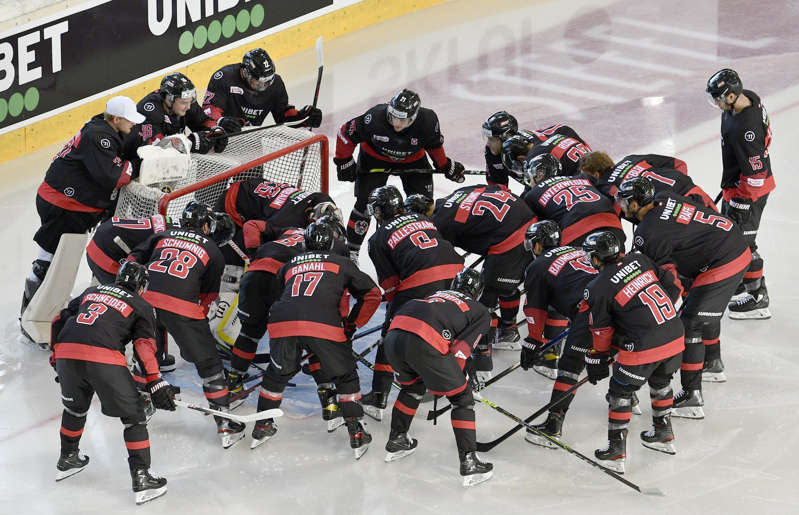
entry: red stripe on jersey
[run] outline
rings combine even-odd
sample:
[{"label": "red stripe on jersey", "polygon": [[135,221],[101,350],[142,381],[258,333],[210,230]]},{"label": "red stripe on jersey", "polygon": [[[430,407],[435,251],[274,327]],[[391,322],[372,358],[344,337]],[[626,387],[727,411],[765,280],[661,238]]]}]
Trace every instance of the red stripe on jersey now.
[{"label": "red stripe on jersey", "polygon": [[267,222],[263,220],[248,220],[244,225],[242,229],[243,237],[245,248],[256,248],[260,246],[261,240],[261,233],[265,231],[267,226]]},{"label": "red stripe on jersey", "polygon": [[100,213],[104,211],[104,209],[88,206],[72,198],[68,197],[55,189],[45,182],[43,182],[37,190],[37,195],[49,203],[60,208],[71,211],[94,213]]},{"label": "red stripe on jersey", "polygon": [[451,419],[452,427],[456,429],[476,430],[475,421],[470,421]]},{"label": "red stripe on jersey", "polygon": [[126,448],[130,450],[139,450],[148,449],[150,446],[148,438],[147,440],[137,441],[134,442],[128,441],[125,442]]},{"label": "red stripe on jersey", "polygon": [[480,196],[485,190],[485,188],[476,188],[471,192],[460,202],[455,216],[454,221],[458,223],[466,223],[472,211],[472,208],[474,204]]},{"label": "red stripe on jersey", "polygon": [[75,438],[75,437],[79,437],[82,435],[83,429],[82,427],[80,430],[74,431],[69,430],[62,426],[61,425],[60,432],[60,433],[66,435],[64,436]]},{"label": "red stripe on jersey", "polygon": [[115,276],[121,264],[111,258],[98,247],[93,239],[89,243],[86,250],[88,260],[89,259],[101,269]]},{"label": "red stripe on jersey", "polygon": [[403,413],[412,417],[415,416],[417,410],[409,407],[403,403],[398,399],[394,403],[394,408]]},{"label": "red stripe on jersey", "polygon": [[446,396],[453,396],[465,390],[468,384],[466,381],[463,385],[455,389],[448,391],[438,391],[430,389],[428,390],[435,395]]},{"label": "red stripe on jersey", "polygon": [[524,312],[528,326],[528,335],[533,339],[539,342],[543,343],[546,341],[543,336],[544,329],[547,323],[548,314],[546,310],[542,309],[529,308],[525,308]]},{"label": "red stripe on jersey", "polygon": [[201,319],[205,318],[202,307],[199,304],[165,294],[157,292],[151,290],[147,290],[142,294],[142,298],[148,302],[154,307],[190,318],[195,319]]},{"label": "red stripe on jersey", "polygon": [[248,271],[261,271],[271,273],[276,275],[279,270],[285,263],[272,258],[267,257],[258,259],[250,264]]},{"label": "red stripe on jersey", "polygon": [[405,315],[398,315],[393,318],[388,331],[395,329],[400,329],[417,335],[427,342],[442,354],[448,354],[450,349],[450,341],[443,338],[437,330],[425,322],[421,320]]},{"label": "red stripe on jersey", "polygon": [[597,230],[611,228],[622,230],[620,219],[615,215],[611,213],[599,213],[580,219],[579,221],[564,228],[562,232],[562,245],[567,245],[579,237]]},{"label": "red stripe on jersey", "polygon": [[295,320],[297,321],[289,321],[269,323],[268,330],[270,338],[292,337],[303,336],[318,338],[338,342],[344,342],[346,339],[343,328],[339,326],[335,326],[317,322],[305,321]]},{"label": "red stripe on jersey", "polygon": [[549,327],[568,327],[570,323],[568,319],[554,318],[548,318],[546,324]]},{"label": "red stripe on jersey", "polygon": [[232,349],[232,353],[237,356],[246,360],[251,360],[255,358],[256,352],[246,352],[235,346]]},{"label": "red stripe on jersey", "polygon": [[374,287],[366,293],[363,298],[363,303],[358,314],[358,316],[354,322],[357,327],[362,327],[369,321],[379,306],[381,299],[381,295],[378,287]]},{"label": "red stripe on jersey", "polygon": [[488,255],[500,254],[504,254],[517,246],[523,244],[525,233],[528,227],[537,221],[537,217],[532,217],[534,218],[525,223],[504,240],[488,248]]},{"label": "red stripe on jersey", "polygon": [[699,274],[692,284],[689,291],[698,287],[719,282],[729,278],[748,268],[751,262],[751,252],[748,247],[735,259],[728,263],[708,270]]},{"label": "red stripe on jersey", "polygon": [[312,271],[330,272],[334,274],[338,274],[340,269],[339,265],[335,263],[322,261],[311,261],[309,262],[301,263],[293,266],[288,269],[285,275],[285,281],[287,282],[296,275],[302,273]]},{"label": "red stripe on jersey", "polygon": [[614,327],[605,327],[601,328],[590,328],[591,331],[593,347],[597,352],[608,352],[610,349],[611,342],[614,331]]},{"label": "red stripe on jersey", "polygon": [[677,170],[685,175],[689,175],[687,173],[687,166],[686,162],[677,158],[674,158],[674,163],[673,167]]},{"label": "red stripe on jersey", "polygon": [[156,353],[156,341],[152,338],[137,338],[133,343],[133,345],[144,366],[148,381],[156,379],[160,376],[159,366],[157,362]]},{"label": "red stripe on jersey", "polygon": [[748,176],[741,174],[738,188],[723,189],[723,199],[728,202],[733,198],[737,197],[749,199],[755,201],[774,190],[776,186],[773,175],[768,177],[768,171]]},{"label": "red stripe on jersey", "polygon": [[81,304],[88,302],[98,302],[110,307],[120,313],[123,317],[128,318],[133,311],[133,308],[127,303],[113,296],[96,292],[87,294],[81,299]]},{"label": "red stripe on jersey", "polygon": [[760,270],[752,271],[747,271],[744,275],[744,279],[757,279],[762,277],[763,275],[763,271],[761,268]]},{"label": "red stripe on jersey", "polygon": [[453,264],[439,265],[420,270],[412,274],[401,282],[397,289],[400,291],[409,289],[446,279],[453,279],[464,268],[463,264],[455,263]]},{"label": "red stripe on jersey", "polygon": [[361,149],[371,156],[382,161],[392,163],[406,163],[416,161],[425,157],[425,151],[421,149],[404,159],[393,159],[378,153],[366,142],[361,142],[360,145]]},{"label": "red stripe on jersey", "polygon": [[[630,352],[620,348],[617,358],[617,362],[622,365],[639,365],[653,363],[666,359],[681,353],[685,348],[683,335],[669,342],[651,349],[646,350]],[[698,367],[702,368],[701,362]]]},{"label": "red stripe on jersey", "polygon": [[187,251],[195,255],[205,265],[207,265],[210,258],[207,251],[198,243],[177,238],[165,237],[167,238],[160,239],[156,245],[155,249],[169,248],[173,248]]},{"label": "red stripe on jersey", "polygon": [[615,296],[614,299],[619,305],[623,307],[642,290],[649,285],[656,282],[657,278],[653,271],[649,270],[636,277],[625,285]]},{"label": "red stripe on jersey", "polygon": [[581,142],[571,137],[566,137],[558,142],[550,151],[551,154],[559,160],[562,158],[563,154],[573,146]]},{"label": "red stripe on jersey", "polygon": [[440,169],[444,167],[447,162],[447,157],[442,145],[438,147],[433,149],[427,149],[427,152],[434,162],[436,167]]},{"label": "red stripe on jersey", "polygon": [[54,350],[54,355],[55,359],[69,359],[123,366],[127,367],[127,363],[125,357],[121,352],[112,349],[83,344],[67,342],[55,343]]},{"label": "red stripe on jersey", "polygon": [[690,198],[692,196],[700,198],[703,205],[708,208],[712,209],[716,212],[718,212],[718,209],[716,205],[706,192],[698,186],[694,186],[683,195]]},{"label": "red stripe on jersey", "polygon": [[229,214],[238,227],[243,227],[244,222],[236,209],[236,201],[241,186],[241,182],[234,182],[225,194],[225,212]]}]

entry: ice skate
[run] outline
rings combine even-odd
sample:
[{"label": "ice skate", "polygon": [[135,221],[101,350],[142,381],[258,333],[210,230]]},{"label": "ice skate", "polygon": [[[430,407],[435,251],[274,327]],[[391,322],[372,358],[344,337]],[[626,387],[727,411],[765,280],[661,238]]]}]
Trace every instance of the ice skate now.
[{"label": "ice skate", "polygon": [[517,351],[521,349],[521,339],[517,327],[504,327],[500,325],[497,329],[497,334],[496,339],[493,345],[493,349]]},{"label": "ice skate", "polygon": [[703,419],[705,416],[703,409],[704,402],[701,390],[692,390],[688,391],[682,390],[674,397],[672,416],[680,418]]},{"label": "ice skate", "polygon": [[[564,418],[564,414],[555,412],[549,412],[547,419],[544,423],[532,426],[540,432],[555,438],[560,437],[562,433],[562,426]],[[528,429],[526,433],[525,440],[531,444],[554,449],[558,446],[548,439]]]},{"label": "ice skate", "polygon": [[65,453],[62,453],[57,463],[57,471],[55,480],[60,481],[81,471],[89,464],[89,457],[84,455],[80,456],[77,450]]},{"label": "ice skate", "polygon": [[158,361],[159,369],[161,373],[166,373],[174,371],[176,368],[176,361],[174,356],[170,354],[164,354],[159,356],[158,357]]},{"label": "ice skate", "polygon": [[387,403],[387,393],[373,391],[365,395],[361,399],[361,403],[365,413],[376,421],[382,421],[383,416]]},{"label": "ice skate", "polygon": [[355,419],[347,419],[346,423],[350,439],[350,447],[354,450],[354,455],[356,460],[360,459],[363,454],[365,454],[372,439],[371,435],[367,432],[359,420]]},{"label": "ice skate", "polygon": [[603,449],[597,449],[594,454],[600,464],[604,467],[621,474],[625,473],[626,448],[627,430],[620,430],[619,434],[609,439],[607,447]]},{"label": "ice skate", "polygon": [[548,352],[537,359],[533,367],[534,371],[553,381],[557,379],[558,361],[559,356],[551,352]]},{"label": "ice skate", "polygon": [[410,438],[407,433],[391,431],[388,442],[386,444],[385,449],[387,452],[385,458],[385,462],[389,462],[397,460],[409,455],[415,452],[418,443],[416,439]]},{"label": "ice skate", "polygon": [[769,298],[766,286],[762,283],[761,287],[740,299],[730,303],[728,307],[729,313],[729,318],[738,320],[749,319],[767,319],[772,317],[769,308]]},{"label": "ice skate", "polygon": [[242,394],[244,387],[244,376],[247,374],[243,374],[237,371],[232,371],[228,373],[227,380],[227,384],[230,395],[230,399],[229,410],[234,410],[244,403],[246,399]]},{"label": "ice skate", "polygon": [[482,462],[474,451],[467,452],[463,451],[459,451],[460,467],[460,474],[462,477],[462,485],[465,487],[473,486],[486,481],[492,477],[493,473],[493,464],[488,462]]},{"label": "ice skate", "polygon": [[702,382],[726,382],[727,380],[726,376],[724,373],[724,364],[720,358],[705,361],[702,371]]},{"label": "ice skate", "polygon": [[273,437],[277,432],[277,427],[274,423],[273,419],[268,419],[256,422],[255,426],[252,432],[252,440],[250,448],[254,449]]},{"label": "ice skate", "polygon": [[344,420],[339,407],[336,401],[336,390],[326,385],[321,385],[317,388],[317,392],[322,408],[322,419],[327,422],[327,432],[333,432],[344,424]]},{"label": "ice skate", "polygon": [[636,392],[633,392],[632,399],[632,413],[636,415],[641,415],[642,413],[639,400]]},{"label": "ice skate", "polygon": [[[231,447],[245,436],[244,432],[245,424],[222,417],[214,416],[217,426],[218,432],[223,448],[227,449]],[[228,407],[211,406],[215,409],[223,411],[229,411]]]},{"label": "ice skate", "polygon": [[135,501],[137,505],[147,502],[163,495],[167,492],[167,479],[152,476],[147,469],[137,469],[131,471],[132,483],[132,488],[135,495]]},{"label": "ice skate", "polygon": [[653,428],[647,431],[642,431],[640,434],[641,442],[643,446],[657,451],[672,455],[676,454],[676,449],[673,443],[674,439],[671,422],[669,416],[653,418]]}]

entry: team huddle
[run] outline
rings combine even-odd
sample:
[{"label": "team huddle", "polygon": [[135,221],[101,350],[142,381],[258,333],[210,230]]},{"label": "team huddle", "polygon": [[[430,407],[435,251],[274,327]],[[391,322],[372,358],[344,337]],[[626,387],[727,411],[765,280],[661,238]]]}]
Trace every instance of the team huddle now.
[{"label": "team huddle", "polygon": [[[258,48],[212,75],[201,107],[188,76],[167,74],[158,90],[136,103],[122,96],[110,100],[105,112],[88,122],[52,163],[36,197],[42,225],[34,238],[40,248],[23,294],[23,313],[46,275],[62,234],[94,232],[85,254],[97,283],[70,302],[53,321],[50,347],[64,402],[57,481],[81,471],[90,461],[78,449],[92,397],[97,393],[104,414],[122,419],[136,503],[148,501],[166,493],[166,479],[151,476],[147,421],[154,409],[175,410],[178,390],[160,377],[177,366],[167,344],[170,334],[183,360],[196,367],[224,449],[246,437],[246,428],[233,411],[258,388],[257,413],[275,413],[292,378],[302,370],[314,378],[328,432],[344,425],[356,460],[365,453],[373,439],[363,422],[364,415],[382,422],[392,387],[399,390],[391,410],[386,462],[415,453],[418,443],[408,432],[425,393],[448,398],[463,484],[470,487],[491,478],[493,465],[478,458],[473,394],[492,382],[493,351],[520,352],[519,365],[554,380],[546,421],[527,426],[526,441],[549,448],[563,434],[564,419],[579,385],[609,378],[607,446],[593,453],[600,466],[624,473],[630,415],[640,412],[636,391],[649,384],[653,428],[639,435],[644,447],[672,455],[676,450],[671,417],[705,418],[702,381],[726,381],[720,348],[720,318],[761,319],[770,317],[762,261],[755,240],[768,195],[774,187],[768,152],[771,136],[767,111],[732,69],[720,70],[706,84],[711,103],[722,110],[722,208],[689,177],[686,163],[674,156],[629,155],[616,162],[563,123],[532,130],[521,129],[513,115],[501,110],[484,121],[486,183],[459,187],[443,198],[433,199],[433,177],[437,172],[456,184],[465,181],[465,167],[445,153],[438,117],[408,88],[339,126],[334,161],[339,182],[354,182],[355,205],[346,220],[331,196],[262,178],[234,182],[213,204],[191,201],[177,221],[160,215],[134,219],[111,217],[118,190],[139,174],[135,149],[187,131],[192,153],[222,152],[243,126],[261,125],[270,112],[276,122],[319,127],[323,113],[314,106],[294,109],[267,53]],[[222,288],[235,293],[240,329],[232,345],[216,341],[207,317]],[[378,342],[358,355],[352,347],[383,301],[386,305]],[[253,450],[279,434],[276,418],[265,416],[255,421],[250,433]],[[376,278],[359,269],[360,252],[373,217],[377,227],[366,243]],[[361,395],[358,362],[373,369],[371,390]],[[405,195],[387,182],[389,174],[400,175]],[[681,390],[674,394],[670,382],[679,369]],[[519,196],[509,189],[511,178],[525,187]],[[632,239],[628,242],[621,220],[632,223]],[[259,342],[268,334],[268,353],[258,353]],[[133,342],[133,364],[124,357],[128,342]],[[374,364],[365,357],[376,347]]]}]

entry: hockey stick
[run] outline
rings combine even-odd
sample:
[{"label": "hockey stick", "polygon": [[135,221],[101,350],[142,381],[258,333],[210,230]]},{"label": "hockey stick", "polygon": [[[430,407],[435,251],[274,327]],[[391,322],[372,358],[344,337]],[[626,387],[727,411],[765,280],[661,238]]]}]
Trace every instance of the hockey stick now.
[{"label": "hockey stick", "polygon": [[124,240],[118,235],[113,238],[113,242],[122,250],[128,254],[130,254],[131,250]]},{"label": "hockey stick", "polygon": [[238,422],[245,423],[271,418],[275,418],[283,416],[283,411],[279,408],[261,411],[248,415],[238,415],[228,412],[221,411],[197,405],[177,399],[174,401],[176,405],[208,414],[225,418]]},{"label": "hockey stick", "polygon": [[212,141],[224,137],[230,138],[238,136],[275,128],[280,126],[295,127],[301,125],[307,121],[308,117],[306,117],[299,119],[281,123],[277,123],[266,126],[262,126],[251,128],[248,130],[241,130],[237,132],[210,135],[208,139]]},{"label": "hockey stick", "polygon": [[479,401],[511,419],[517,422],[517,423],[538,435],[545,438],[554,444],[604,472],[629,487],[645,495],[653,495],[664,496],[665,494],[660,490],[656,488],[648,488],[644,489],[624,478],[616,472],[605,467],[596,461],[588,457],[557,439],[537,429],[532,425],[509,412],[491,401],[486,399],[475,393],[474,396]]},{"label": "hockey stick", "polygon": [[[353,350],[352,353],[356,360],[360,362],[366,366],[374,372],[375,365],[370,362],[364,357],[362,355],[358,354]],[[398,389],[401,389],[401,386],[397,382],[393,380],[391,385]]]},{"label": "hockey stick", "polygon": [[[432,168],[428,169],[400,169],[378,168],[367,170],[367,173],[384,173],[394,175],[423,174],[443,174],[446,173]],[[475,175],[486,176],[486,170],[464,170],[462,175]]]},{"label": "hockey stick", "polygon": [[[515,363],[487,381],[484,385],[483,389],[498,381],[515,370],[522,366],[520,361]],[[567,329],[551,340],[539,350],[537,356],[540,356],[545,351],[557,343],[567,335],[570,329]],[[434,420],[439,416],[451,409],[452,405],[448,405],[438,410],[430,410],[427,415],[427,420]],[[523,320],[517,323],[517,324],[523,321]]]},{"label": "hockey stick", "polygon": [[721,200],[723,196],[723,190],[720,190],[718,194],[714,201],[714,204],[718,204],[719,200]]},{"label": "hockey stick", "polygon": [[486,255],[485,255],[480,256],[480,257],[467,267],[467,269],[472,269],[483,261],[486,257]]},{"label": "hockey stick", "polygon": [[360,333],[354,335],[352,338],[353,342],[355,340],[374,333],[379,331],[382,329],[382,325],[379,325],[365,330]]},{"label": "hockey stick", "polygon": [[[312,109],[316,108],[319,95],[323,70],[322,43],[322,38],[320,35],[316,42],[316,48],[318,64],[318,70],[316,86],[312,105]],[[298,187],[302,188],[302,180],[304,176],[304,172],[306,167],[307,159],[310,148],[309,146],[304,146],[298,174]],[[307,130],[311,131],[310,126]]]}]

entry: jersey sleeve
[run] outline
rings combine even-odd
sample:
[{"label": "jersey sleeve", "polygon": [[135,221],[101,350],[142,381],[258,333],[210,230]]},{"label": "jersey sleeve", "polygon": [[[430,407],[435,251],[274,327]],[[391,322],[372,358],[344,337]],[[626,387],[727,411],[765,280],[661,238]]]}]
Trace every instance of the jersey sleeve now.
[{"label": "jersey sleeve", "polygon": [[673,282],[676,287],[682,288],[677,269],[675,264],[672,259],[672,245],[668,238],[648,237],[643,230],[643,223],[635,231],[633,240],[634,242],[633,250],[637,250],[651,259],[657,267],[667,272],[673,276]]},{"label": "jersey sleeve", "polygon": [[222,72],[220,69],[210,78],[202,104],[202,108],[206,115],[215,120],[225,116],[225,109],[227,102],[227,89],[223,80]]},{"label": "jersey sleeve", "polygon": [[153,234],[133,249],[127,258],[142,264],[146,264],[149,260],[157,243],[161,238],[160,234]]},{"label": "jersey sleeve", "polygon": [[196,102],[192,102],[190,107],[186,114],[186,124],[189,129],[196,132],[211,128],[216,125],[216,120],[205,113],[200,105]]},{"label": "jersey sleeve", "polygon": [[155,320],[152,307],[143,301],[144,307],[137,307],[136,319],[132,329],[132,333],[133,345],[140,362],[140,364],[146,376],[145,378],[148,383],[161,377],[156,357],[155,324]]},{"label": "jersey sleeve", "polygon": [[584,295],[584,300],[581,304],[580,311],[588,310],[589,314],[589,328],[591,333],[593,349],[599,352],[609,352],[614,331],[612,323],[611,308],[612,298],[609,298],[599,282],[592,281],[585,290]]},{"label": "jersey sleeve", "polygon": [[357,145],[363,141],[363,116],[359,116],[346,122],[340,127],[337,135],[336,144],[335,157],[341,159],[345,159],[352,156]]},{"label": "jersey sleeve", "polygon": [[394,267],[384,245],[381,245],[377,239],[380,234],[380,230],[368,241],[368,253],[374,265],[379,285],[384,290],[386,302],[390,302],[396,293],[396,289],[400,282],[399,274]]},{"label": "jersey sleeve", "polygon": [[129,183],[132,177],[133,169],[132,164],[128,161],[123,161],[119,155],[121,150],[116,142],[103,133],[96,133],[85,143],[86,147],[81,149],[84,164],[95,182],[109,189],[116,189]]},{"label": "jersey sleeve", "polygon": [[52,350],[57,342],[57,338],[67,320],[71,317],[77,315],[83,295],[83,293],[70,301],[67,306],[58,313],[51,322],[51,328],[50,349]]},{"label": "jersey sleeve", "polygon": [[491,317],[487,308],[478,302],[469,302],[470,309],[466,313],[467,323],[466,327],[453,337],[453,346],[460,341],[466,342],[470,351],[473,351],[482,338],[487,335],[490,328],[491,321]]},{"label": "jersey sleeve", "polygon": [[758,135],[751,129],[745,130],[741,129],[732,134],[730,144],[733,148],[734,153],[740,172],[740,176],[737,191],[744,199],[752,201],[767,193],[766,180],[769,174],[768,165],[769,167],[768,151],[763,138]]},{"label": "jersey sleeve", "polygon": [[220,252],[216,252],[212,257],[202,277],[201,281],[199,297],[200,304],[203,309],[204,315],[207,315],[211,304],[218,296],[221,280],[224,269],[224,260]]},{"label": "jersey sleeve", "polygon": [[357,327],[361,327],[369,321],[377,309],[381,300],[381,296],[378,287],[368,275],[358,269],[352,264],[347,265],[351,272],[351,277],[347,285],[347,289],[352,296],[357,302],[352,308],[347,318],[347,323]]},{"label": "jersey sleeve", "polygon": [[446,153],[443,147],[444,137],[440,129],[440,124],[437,115],[431,110],[427,111],[430,120],[426,120],[424,148],[435,164],[436,168],[444,168],[447,164],[447,158]]},{"label": "jersey sleeve", "polygon": [[549,293],[544,277],[547,272],[539,267],[535,267],[536,261],[533,261],[528,267],[526,273],[524,282],[527,293],[523,311],[527,321],[529,337],[538,342],[544,343],[546,341],[543,335],[548,317]]}]

